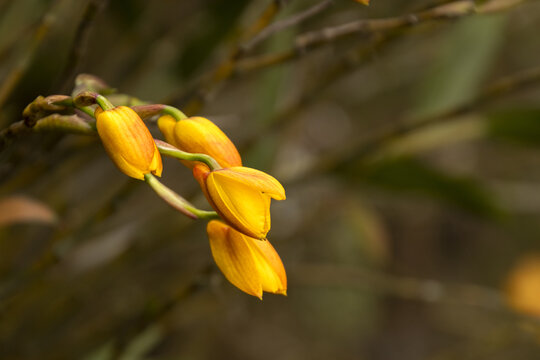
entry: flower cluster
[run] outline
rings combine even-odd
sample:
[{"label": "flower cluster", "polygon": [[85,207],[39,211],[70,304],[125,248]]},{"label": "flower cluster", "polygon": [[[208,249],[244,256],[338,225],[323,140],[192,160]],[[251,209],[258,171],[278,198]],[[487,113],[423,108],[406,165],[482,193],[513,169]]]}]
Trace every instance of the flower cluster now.
[{"label": "flower cluster", "polygon": [[[207,229],[212,255],[217,265],[229,281],[244,292],[262,299],[263,291],[286,295],[287,283],[285,269],[279,256],[266,237],[270,227],[270,199],[285,200],[284,187],[273,177],[263,172],[243,166],[239,153],[229,138],[211,121],[202,117],[187,118],[179,110],[163,105],[152,105],[131,108],[124,106],[115,107],[102,96],[96,96],[97,108],[94,113],[97,131],[105,149],[118,169],[130,177],[147,181],[161,197],[188,216],[210,219]],[[206,212],[197,209],[160,183],[153,175],[161,176],[162,166],[160,151],[164,154],[177,157],[184,165],[192,169],[193,175],[215,212]],[[138,113],[143,116],[159,114],[158,126],[167,142],[155,141]]]},{"label": "flower cluster", "polygon": [[287,284],[284,267],[278,255],[266,237],[270,227],[270,199],[285,200],[285,192],[281,184],[273,177],[263,172],[243,166],[240,155],[232,142],[217,126],[207,119],[200,117],[195,117],[177,121],[168,114],[159,118],[158,126],[167,141],[179,149],[191,153],[202,153],[210,156],[216,160],[220,168],[212,169],[200,162],[182,161],[187,166],[192,168],[194,177],[199,183],[210,205],[215,209],[222,219],[209,222],[207,228],[212,254],[218,266],[230,282],[248,294],[262,298],[263,291],[281,294],[286,294]]}]

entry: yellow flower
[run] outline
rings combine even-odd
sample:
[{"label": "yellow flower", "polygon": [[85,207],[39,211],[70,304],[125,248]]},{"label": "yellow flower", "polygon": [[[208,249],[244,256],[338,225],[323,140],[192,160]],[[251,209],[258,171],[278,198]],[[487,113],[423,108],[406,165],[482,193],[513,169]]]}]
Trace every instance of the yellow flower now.
[{"label": "yellow flower", "polygon": [[508,303],[514,310],[535,316],[540,317],[540,254],[526,256],[521,259],[508,276],[506,281],[505,292],[506,298]]},{"label": "yellow flower", "polygon": [[[176,121],[171,115],[163,115],[158,120],[158,127],[163,134],[166,141],[181,150],[191,153],[200,153],[208,155],[215,159],[222,167],[242,166],[241,158],[236,148],[229,138],[213,123],[208,119],[201,117],[192,117],[184,120]],[[181,161],[188,167],[192,168],[196,163],[185,161]]]},{"label": "yellow flower", "polygon": [[222,218],[237,230],[248,236],[258,239],[264,239],[270,228],[270,199],[282,200],[286,198],[284,188],[275,178],[261,171],[245,167],[233,167],[210,171],[206,165],[196,165],[193,170],[194,177],[199,183],[209,202]]},{"label": "yellow flower", "polygon": [[153,138],[146,126],[134,110],[128,107],[123,106],[119,106],[105,111],[98,107],[95,112],[97,130],[105,149],[116,166],[125,174],[134,178],[143,180],[145,174],[150,173],[161,177],[162,169],[162,161]]},{"label": "yellow flower", "polygon": [[287,280],[285,270],[282,261],[270,242],[257,240],[244,235],[218,220],[212,220],[207,227],[211,250],[214,260],[226,278],[234,285],[244,292],[262,299],[263,291],[286,295],[287,287]]}]

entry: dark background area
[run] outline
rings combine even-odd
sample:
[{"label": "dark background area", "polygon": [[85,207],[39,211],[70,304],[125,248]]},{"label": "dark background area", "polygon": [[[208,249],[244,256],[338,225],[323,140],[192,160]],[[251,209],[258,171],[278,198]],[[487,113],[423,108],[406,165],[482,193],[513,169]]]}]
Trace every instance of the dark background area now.
[{"label": "dark background area", "polygon": [[[95,74],[122,93],[153,103],[167,103],[216,122],[238,146],[246,165],[268,172],[284,183],[288,200],[273,203],[270,238],[285,264],[289,280],[288,297],[266,294],[262,302],[243,293],[227,282],[212,261],[203,220],[195,222],[170,209],[142,182],[127,178],[114,167],[97,138],[75,135],[29,133],[14,139],[0,151],[0,203],[6,199],[34,199],[55,216],[44,223],[0,223],[0,358],[5,359],[369,359],[539,359],[540,324],[535,316],[516,313],[508,307],[508,275],[518,263],[540,251],[540,2],[504,0],[477,2],[476,12],[468,1],[373,0],[368,8],[349,0],[322,1],[188,1],[4,0],[0,2],[0,130],[21,119],[23,108],[39,95],[70,94],[77,73]],[[163,182],[202,208],[208,207],[189,171],[172,159],[164,159]],[[360,30],[340,37],[328,30],[325,38],[306,47],[306,34],[351,23],[361,19],[388,19],[365,23]],[[319,3],[324,9],[249,46],[262,27],[293,18]],[[0,205],[0,219],[14,208]],[[148,128],[159,138],[156,124],[151,122]],[[530,281],[540,283],[539,274]]]}]

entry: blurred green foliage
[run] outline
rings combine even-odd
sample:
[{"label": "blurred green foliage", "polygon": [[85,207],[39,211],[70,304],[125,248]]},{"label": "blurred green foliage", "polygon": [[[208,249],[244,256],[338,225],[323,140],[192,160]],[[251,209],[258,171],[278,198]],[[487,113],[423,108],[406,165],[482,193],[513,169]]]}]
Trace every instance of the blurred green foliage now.
[{"label": "blurred green foliage", "polygon": [[540,110],[533,108],[519,108],[517,109],[512,109],[500,110],[487,114],[488,120],[488,127],[489,135],[494,138],[499,140],[508,141],[518,144],[536,146],[540,144]]},{"label": "blurred green foliage", "polygon": [[373,185],[387,188],[396,191],[410,192],[424,194],[456,206],[475,214],[496,219],[502,215],[502,210],[493,193],[489,192],[481,183],[470,178],[452,175],[429,166],[414,158],[403,158],[385,162],[371,166],[357,178],[357,181],[363,180]]}]

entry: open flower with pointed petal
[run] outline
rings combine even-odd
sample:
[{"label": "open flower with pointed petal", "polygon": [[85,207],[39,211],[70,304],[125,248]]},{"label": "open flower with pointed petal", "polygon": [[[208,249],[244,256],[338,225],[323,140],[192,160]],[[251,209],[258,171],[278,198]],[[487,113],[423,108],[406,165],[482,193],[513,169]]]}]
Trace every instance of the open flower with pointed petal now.
[{"label": "open flower with pointed petal", "polygon": [[209,202],[222,218],[237,230],[248,236],[258,239],[264,239],[271,227],[270,214],[270,199],[281,200],[286,199],[284,187],[273,177],[261,171],[245,167],[231,167],[210,171],[206,165],[196,165],[193,170],[194,176],[199,183]]},{"label": "open flower with pointed petal", "polygon": [[97,130],[106,151],[116,166],[125,174],[134,178],[143,180],[145,174],[151,173],[161,177],[162,169],[162,163],[161,158],[153,138],[145,124],[140,118],[135,111],[128,107],[123,106],[119,106],[108,110],[102,110],[99,106],[95,112]]},{"label": "open flower with pointed petal", "polygon": [[269,241],[262,241],[248,237],[229,226],[217,220],[213,220],[208,223],[207,230],[211,249],[214,260],[226,278],[234,285],[244,292],[262,299],[263,291],[278,294],[286,295],[287,287],[287,279],[283,264],[279,256]]},{"label": "open flower with pointed petal", "polygon": [[[199,153],[208,155],[215,159],[221,167],[242,166],[241,158],[236,148],[232,142],[223,131],[208,119],[201,117],[192,117],[178,121],[170,115],[163,115],[158,120],[158,127],[163,134],[167,142],[173,145],[179,149],[191,153]],[[197,163],[193,162],[181,161],[187,166],[191,168]]]}]

